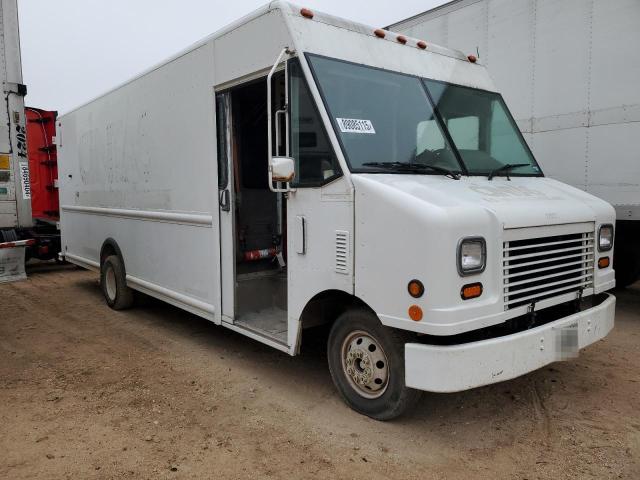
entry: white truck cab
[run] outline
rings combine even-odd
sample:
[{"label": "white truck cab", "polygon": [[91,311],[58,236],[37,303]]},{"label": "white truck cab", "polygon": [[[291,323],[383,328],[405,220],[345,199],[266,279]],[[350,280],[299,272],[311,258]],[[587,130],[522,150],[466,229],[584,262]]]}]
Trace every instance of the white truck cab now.
[{"label": "white truck cab", "polygon": [[509,379],[565,358],[605,336],[613,327],[615,297],[605,293],[616,284],[612,267],[614,210],[604,200],[545,177],[483,66],[460,52],[285,3],[275,1],[122,86],[59,118],[58,137],[61,187],[63,254],[68,261],[99,271],[106,302],[116,310],[132,306],[134,290],[144,292],[293,355],[300,351],[303,328],[329,323],[328,356],[331,375],[346,404],[378,420],[399,416],[419,398],[418,391],[455,392]]}]

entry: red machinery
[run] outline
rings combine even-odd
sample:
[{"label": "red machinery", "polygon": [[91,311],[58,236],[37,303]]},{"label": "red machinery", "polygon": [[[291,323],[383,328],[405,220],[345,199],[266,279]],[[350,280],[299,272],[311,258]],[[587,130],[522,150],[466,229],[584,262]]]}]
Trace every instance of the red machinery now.
[{"label": "red machinery", "polygon": [[27,150],[30,175],[32,216],[34,220],[34,226],[30,235],[37,242],[27,250],[27,256],[47,260],[56,258],[60,250],[60,234],[58,229],[59,213],[57,154],[55,142],[55,133],[57,112],[26,107]]},{"label": "red machinery", "polygon": [[35,219],[55,222],[59,221],[59,204],[57,184],[57,158],[56,147],[53,141],[55,134],[55,123],[58,113],[54,111],[46,111],[26,106],[27,132],[27,149],[29,165],[31,187],[32,191],[31,195],[32,217]]}]

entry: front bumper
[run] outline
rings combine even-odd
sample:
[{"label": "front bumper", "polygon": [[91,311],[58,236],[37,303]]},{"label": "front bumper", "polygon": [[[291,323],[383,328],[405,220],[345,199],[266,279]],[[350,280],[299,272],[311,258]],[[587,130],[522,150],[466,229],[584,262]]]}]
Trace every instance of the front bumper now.
[{"label": "front bumper", "polygon": [[411,343],[405,344],[405,381],[407,386],[417,389],[434,392],[455,392],[512,379],[564,358],[565,353],[558,347],[561,335],[570,330],[577,333],[577,348],[581,349],[605,337],[613,329],[616,300],[614,296],[607,294],[607,298],[598,305],[591,308],[532,329],[509,335],[481,341],[449,346],[440,346]]}]

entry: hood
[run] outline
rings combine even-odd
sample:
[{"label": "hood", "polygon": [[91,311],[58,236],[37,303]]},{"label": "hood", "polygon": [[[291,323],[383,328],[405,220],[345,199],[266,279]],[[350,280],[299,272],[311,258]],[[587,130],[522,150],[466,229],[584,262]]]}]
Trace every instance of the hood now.
[{"label": "hood", "polygon": [[392,189],[396,189],[431,205],[445,210],[462,207],[481,208],[491,213],[504,228],[514,228],[595,221],[600,218],[615,217],[614,210],[608,203],[583,191],[549,178],[541,177],[511,177],[511,181],[503,177],[496,177],[490,181],[485,177],[462,177],[459,181],[434,175],[372,174],[357,174],[360,180],[377,183]]}]

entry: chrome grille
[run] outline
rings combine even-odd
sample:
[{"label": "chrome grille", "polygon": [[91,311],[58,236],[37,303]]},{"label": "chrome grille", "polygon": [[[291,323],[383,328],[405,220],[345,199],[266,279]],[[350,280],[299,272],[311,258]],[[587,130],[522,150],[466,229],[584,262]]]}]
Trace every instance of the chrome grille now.
[{"label": "chrome grille", "polygon": [[504,242],[503,257],[504,289],[504,298],[505,310],[537,302],[541,300],[592,287],[594,256],[594,232],[582,232],[544,237],[509,241]]}]

